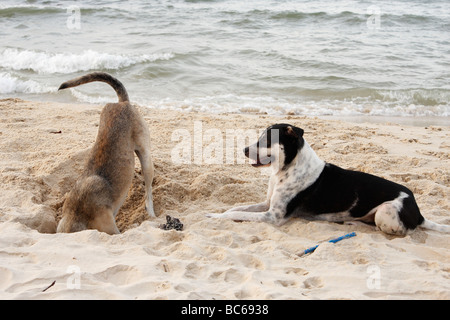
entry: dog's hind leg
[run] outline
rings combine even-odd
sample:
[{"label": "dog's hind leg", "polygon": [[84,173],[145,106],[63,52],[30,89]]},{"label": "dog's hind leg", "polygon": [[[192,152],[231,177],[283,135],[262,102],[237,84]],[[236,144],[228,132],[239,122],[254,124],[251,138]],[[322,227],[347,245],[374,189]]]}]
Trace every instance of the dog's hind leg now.
[{"label": "dog's hind leg", "polygon": [[146,195],[145,206],[146,210],[150,217],[156,217],[153,206],[152,185],[154,174],[154,167],[149,152],[145,152],[143,153],[139,152],[138,155],[141,165],[145,183],[145,189]]},{"label": "dog's hind leg", "polygon": [[140,161],[145,183],[145,189],[146,195],[145,206],[146,210],[150,217],[154,218],[156,216],[154,212],[152,190],[152,184],[154,176],[154,166],[151,158],[150,145],[150,135],[148,130],[143,130],[139,137],[136,138],[136,153]]},{"label": "dog's hind leg", "polygon": [[397,209],[389,203],[381,204],[375,214],[375,223],[378,228],[382,231],[388,234],[399,235],[405,235],[407,230],[404,226],[399,217]]},{"label": "dog's hind leg", "polygon": [[156,217],[154,210],[152,191],[152,185],[154,174],[154,167],[150,157],[149,155],[146,160],[144,160],[145,164],[142,164],[142,168],[144,176],[145,183],[146,197],[146,202],[145,206],[146,210],[150,217]]},{"label": "dog's hind leg", "polygon": [[407,229],[403,223],[400,218],[400,213],[403,208],[403,203],[404,199],[409,197],[406,193],[401,192],[399,196],[395,199],[391,201],[386,202],[382,204],[377,207],[375,212],[374,221],[377,227],[382,231],[388,234],[399,235],[406,235]]}]

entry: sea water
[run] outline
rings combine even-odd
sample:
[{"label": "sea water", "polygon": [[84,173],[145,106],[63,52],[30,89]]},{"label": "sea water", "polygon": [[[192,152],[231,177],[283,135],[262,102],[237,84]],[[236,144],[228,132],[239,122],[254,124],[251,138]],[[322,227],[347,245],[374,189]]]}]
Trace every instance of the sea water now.
[{"label": "sea water", "polygon": [[450,114],[450,2],[446,0],[417,1],[413,0],[346,1],[242,0],[145,0],[125,1],[0,0],[0,97],[16,97],[33,100],[90,103],[112,102],[117,99],[112,89],[104,84],[91,84],[57,93],[58,86],[66,80],[94,71],[105,71],[115,76],[125,84],[132,101],[151,108],[214,112],[349,116],[356,115],[383,116],[429,116],[449,120]]}]

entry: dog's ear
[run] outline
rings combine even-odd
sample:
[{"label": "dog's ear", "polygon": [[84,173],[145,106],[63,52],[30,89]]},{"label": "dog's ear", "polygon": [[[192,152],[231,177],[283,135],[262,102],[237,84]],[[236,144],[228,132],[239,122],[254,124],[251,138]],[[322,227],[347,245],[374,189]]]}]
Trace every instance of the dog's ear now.
[{"label": "dog's ear", "polygon": [[298,139],[299,138],[303,136],[304,131],[303,129],[291,126],[287,126],[286,129],[286,134]]}]

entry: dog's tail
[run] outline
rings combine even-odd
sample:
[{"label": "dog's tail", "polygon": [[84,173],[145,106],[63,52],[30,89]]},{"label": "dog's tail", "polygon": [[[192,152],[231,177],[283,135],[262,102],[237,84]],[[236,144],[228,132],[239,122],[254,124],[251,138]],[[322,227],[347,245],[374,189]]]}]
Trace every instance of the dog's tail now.
[{"label": "dog's tail", "polygon": [[95,72],[67,81],[62,84],[61,85],[58,90],[74,87],[87,83],[97,81],[105,82],[113,87],[117,94],[120,102],[128,102],[129,100],[128,94],[125,88],[121,82],[115,78],[108,74],[103,72]]},{"label": "dog's tail", "polygon": [[419,226],[425,229],[427,229],[441,232],[446,233],[450,233],[450,225],[444,225],[436,223],[427,219],[425,219]]}]

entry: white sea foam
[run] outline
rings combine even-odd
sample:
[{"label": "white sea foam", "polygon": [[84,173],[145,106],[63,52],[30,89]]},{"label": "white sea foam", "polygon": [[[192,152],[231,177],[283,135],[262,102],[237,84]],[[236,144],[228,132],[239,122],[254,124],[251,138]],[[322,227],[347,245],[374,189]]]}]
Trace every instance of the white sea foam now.
[{"label": "white sea foam", "polygon": [[85,102],[93,104],[104,104],[112,102],[116,102],[113,100],[117,98],[113,98],[104,96],[91,96],[87,94],[85,94],[75,89],[69,89],[71,93],[77,100],[81,102]]},{"label": "white sea foam", "polygon": [[[356,116],[360,115],[369,116],[435,116],[446,117],[450,116],[450,105],[443,105],[425,106],[412,103],[401,103],[367,99],[345,100],[295,101],[290,101],[285,99],[266,96],[246,96],[230,94],[209,96],[181,99],[166,98],[158,100],[150,99],[146,96],[133,95],[132,101],[137,104],[151,108],[198,112],[229,113],[264,114],[273,115],[302,115],[319,116],[323,115],[336,116]],[[99,95],[85,94],[75,89],[71,89],[71,93],[78,101],[96,104],[104,104],[116,100],[114,95],[109,96]]]},{"label": "white sea foam", "polygon": [[280,98],[270,97],[254,97],[229,94],[228,95],[208,96],[178,100],[176,99],[167,98],[157,101],[151,101],[137,97],[134,101],[140,104],[153,108],[220,113],[241,113],[279,115],[302,115],[319,116],[323,115],[338,116],[356,116],[360,115],[371,116],[435,116],[446,117],[450,116],[450,107],[448,104],[429,106],[425,106],[412,103],[407,104],[368,99],[344,100],[296,101],[291,101]]},{"label": "white sea foam", "polygon": [[31,80],[22,80],[7,73],[0,73],[0,94],[23,93],[27,94],[34,93],[38,94],[56,92],[58,88],[54,88],[47,86],[43,85],[35,81]]},{"label": "white sea foam", "polygon": [[32,70],[40,74],[64,73],[65,74],[83,71],[95,70],[99,69],[104,70],[115,70],[144,62],[151,62],[159,60],[168,60],[174,57],[174,53],[162,53],[146,54],[134,56],[119,55],[97,52],[93,50],[86,50],[79,54],[69,53],[53,53],[14,49],[9,48],[0,53],[0,67],[7,69],[18,70]]}]

